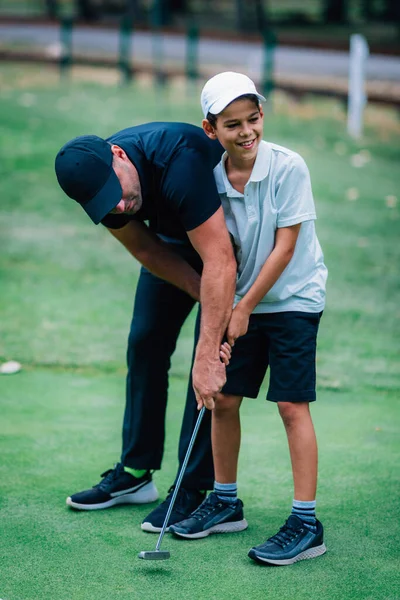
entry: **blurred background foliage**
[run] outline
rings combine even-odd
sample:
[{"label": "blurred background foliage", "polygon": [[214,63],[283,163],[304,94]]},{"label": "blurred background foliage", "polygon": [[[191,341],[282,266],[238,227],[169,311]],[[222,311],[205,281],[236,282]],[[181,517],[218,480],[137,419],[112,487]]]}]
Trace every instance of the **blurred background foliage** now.
[{"label": "blurred background foliage", "polygon": [[321,47],[348,48],[348,38],[355,29],[366,37],[372,51],[398,54],[400,47],[400,0],[395,0],[0,0],[0,18],[27,18],[56,19],[70,17],[82,23],[108,25],[119,22],[122,17],[129,18],[136,29],[159,28],[181,30],[191,24],[206,32],[241,38],[259,36],[269,30],[274,30],[280,43],[304,45],[314,44]]},{"label": "blurred background foliage", "polygon": [[232,29],[251,32],[259,30],[263,25],[298,26],[319,26],[326,24],[396,23],[400,24],[400,2],[396,0],[0,0],[0,14],[40,15],[54,18],[66,14],[91,22],[128,14],[138,23],[145,25],[156,18],[164,25],[179,25],[182,19],[189,17],[196,18],[201,24],[209,29]]}]

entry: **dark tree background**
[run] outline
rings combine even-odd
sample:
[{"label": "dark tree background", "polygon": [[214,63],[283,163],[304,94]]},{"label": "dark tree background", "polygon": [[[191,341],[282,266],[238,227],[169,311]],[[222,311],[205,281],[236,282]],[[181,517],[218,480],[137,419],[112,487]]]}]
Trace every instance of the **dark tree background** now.
[{"label": "dark tree background", "polygon": [[327,23],[342,23],[346,22],[347,18],[347,4],[346,0],[323,0],[323,20]]},{"label": "dark tree background", "polygon": [[59,5],[58,0],[45,0],[45,4],[46,10],[48,16],[53,19],[57,18],[59,9]]},{"label": "dark tree background", "polygon": [[[227,21],[236,31],[264,31],[271,25],[277,25],[271,6],[280,0],[196,0],[154,0],[150,2],[142,0],[73,0],[77,17],[86,21],[93,21],[105,16],[111,16],[126,15],[138,23],[165,25],[173,23],[176,16],[189,18],[193,15],[193,11],[204,19],[208,19],[209,28],[218,28],[218,24],[213,17],[213,13],[220,16],[222,11],[226,11]],[[347,24],[352,8],[357,7],[366,21],[387,21],[400,23],[400,0],[319,0],[320,23],[331,24]],[[47,15],[51,18],[57,18],[61,7],[61,0],[43,0]],[[307,22],[307,9],[296,11],[297,24],[301,27],[301,22]],[[286,19],[294,21],[295,17],[293,12],[288,11]]]}]

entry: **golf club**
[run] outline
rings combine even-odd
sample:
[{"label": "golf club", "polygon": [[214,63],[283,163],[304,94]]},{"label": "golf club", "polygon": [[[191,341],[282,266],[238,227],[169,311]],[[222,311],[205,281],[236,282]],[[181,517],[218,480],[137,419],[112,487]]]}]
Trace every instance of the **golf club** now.
[{"label": "golf club", "polygon": [[172,497],[164,522],[154,551],[143,551],[138,554],[138,558],[146,560],[166,560],[170,558],[170,551],[161,551],[160,546],[169,520],[181,483],[197,434],[206,408],[203,406],[200,411],[191,437],[189,444],[175,487]]}]

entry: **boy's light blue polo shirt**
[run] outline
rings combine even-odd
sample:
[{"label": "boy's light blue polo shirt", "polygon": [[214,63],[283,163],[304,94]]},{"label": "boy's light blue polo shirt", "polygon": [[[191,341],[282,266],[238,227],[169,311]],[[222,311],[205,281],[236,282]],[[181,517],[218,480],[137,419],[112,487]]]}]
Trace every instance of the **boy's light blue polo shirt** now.
[{"label": "boy's light blue polo shirt", "polygon": [[321,312],[325,305],[325,288],[327,273],[322,251],[316,235],[314,222],[316,217],[309,172],[304,160],[296,153],[278,145],[261,141],[253,169],[243,195],[231,186],[225,171],[226,151],[213,171],[222,203],[228,228],[234,243],[238,265],[238,269],[235,306],[249,290],[274,247],[276,229],[302,223],[292,259],[278,280],[255,309],[253,313],[267,313],[292,311],[311,312]]}]

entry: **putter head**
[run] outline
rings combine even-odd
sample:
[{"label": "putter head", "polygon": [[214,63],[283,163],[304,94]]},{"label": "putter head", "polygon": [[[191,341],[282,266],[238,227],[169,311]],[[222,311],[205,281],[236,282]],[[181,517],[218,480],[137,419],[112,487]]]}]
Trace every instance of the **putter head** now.
[{"label": "putter head", "polygon": [[140,558],[146,560],[166,560],[170,558],[170,552],[166,551],[161,551],[157,550],[155,551],[143,551],[138,554],[138,558]]}]

